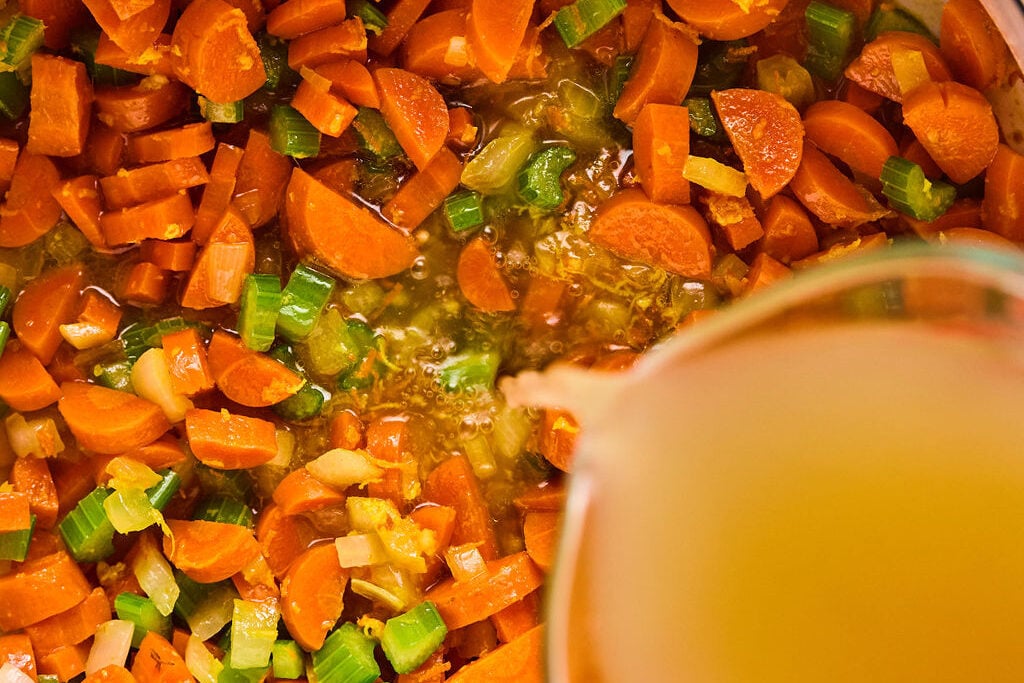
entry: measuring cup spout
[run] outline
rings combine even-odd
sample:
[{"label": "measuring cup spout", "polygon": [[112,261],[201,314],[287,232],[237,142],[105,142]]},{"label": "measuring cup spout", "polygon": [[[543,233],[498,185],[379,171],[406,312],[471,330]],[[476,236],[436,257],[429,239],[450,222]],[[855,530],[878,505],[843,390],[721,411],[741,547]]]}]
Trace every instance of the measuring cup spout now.
[{"label": "measuring cup spout", "polygon": [[568,365],[550,367],[542,372],[530,371],[500,380],[500,388],[509,404],[514,407],[531,407],[557,408],[570,411],[582,425],[594,423],[606,414],[617,392],[617,387],[626,380],[626,373],[615,373],[592,371]]}]

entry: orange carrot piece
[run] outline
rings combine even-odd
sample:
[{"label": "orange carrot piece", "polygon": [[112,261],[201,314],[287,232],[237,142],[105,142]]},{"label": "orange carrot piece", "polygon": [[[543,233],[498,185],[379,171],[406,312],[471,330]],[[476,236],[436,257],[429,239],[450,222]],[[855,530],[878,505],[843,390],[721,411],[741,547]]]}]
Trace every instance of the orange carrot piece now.
[{"label": "orange carrot piece", "polygon": [[724,237],[725,241],[733,251],[738,251],[748,246],[762,237],[764,233],[760,220],[756,216],[749,200],[745,197],[732,197],[712,192],[705,198],[708,219],[711,224],[717,227],[719,233]]},{"label": "orange carrot piece", "polygon": [[127,275],[120,284],[118,289],[119,297],[127,303],[137,306],[153,306],[161,304],[166,298],[168,291],[168,274],[152,263],[141,261],[132,266]]},{"label": "orange carrot piece", "polygon": [[508,643],[540,624],[541,610],[541,603],[538,590],[526,596],[521,600],[510,605],[490,617],[490,621],[500,642]]},{"label": "orange carrot piece", "polygon": [[236,177],[244,153],[244,149],[220,142],[217,148],[204,191],[196,212],[195,223],[193,227],[192,240],[201,245],[206,243],[210,233],[227,209],[235,189]]},{"label": "orange carrot piece", "polygon": [[442,147],[425,168],[417,172],[404,182],[397,192],[381,209],[381,214],[392,223],[409,232],[417,227],[436,209],[440,206],[459,184],[463,165],[456,155],[446,148]]},{"label": "orange carrot piece", "polygon": [[52,189],[52,195],[65,213],[93,246],[103,250],[107,247],[100,225],[100,217],[102,210],[102,203],[99,192],[98,179],[95,175],[85,175],[63,181]]},{"label": "orange carrot piece", "polygon": [[200,520],[191,521],[170,519],[166,522],[172,533],[163,537],[163,550],[169,562],[195,581],[202,583],[212,583],[229,578],[260,557],[260,548],[251,530],[241,525]]},{"label": "orange carrot piece", "polygon": [[90,648],[88,643],[80,643],[76,645],[64,645],[37,657],[37,668],[39,673],[56,676],[61,681],[68,681],[84,673],[86,662]]},{"label": "orange carrot piece", "polygon": [[484,312],[491,313],[515,310],[516,306],[510,287],[501,272],[501,268],[487,242],[481,237],[476,237],[464,246],[459,256],[456,271],[457,282],[463,295],[472,305]]},{"label": "orange carrot piece", "polygon": [[9,190],[0,213],[0,247],[18,247],[26,245],[42,236],[52,228],[60,217],[61,207],[48,191],[60,183],[59,171],[49,158],[25,150],[18,157]]},{"label": "orange carrot piece", "polygon": [[487,571],[465,581],[447,580],[428,591],[426,598],[434,603],[448,628],[453,630],[485,619],[523,598],[534,591],[542,585],[544,576],[526,552],[521,552],[487,562]]},{"label": "orange carrot piece", "polygon": [[467,43],[475,58],[477,66],[490,81],[500,83],[505,81],[514,62],[518,51],[524,39],[534,4],[532,0],[507,0],[503,2],[493,2],[493,0],[473,0],[467,19]]},{"label": "orange carrot piece", "polygon": [[383,68],[376,70],[373,75],[381,97],[381,113],[405,152],[419,169],[425,169],[444,144],[448,129],[448,114],[444,99],[433,85],[422,77],[403,69]]},{"label": "orange carrot piece", "polygon": [[352,278],[379,278],[396,274],[408,268],[418,254],[416,247],[408,238],[389,226],[367,209],[334,192],[302,170],[296,167],[287,186],[285,208],[288,224],[288,235],[300,255],[311,255],[336,272]]},{"label": "orange carrot piece", "polygon": [[83,157],[88,169],[92,172],[101,175],[110,175],[114,173],[121,167],[127,145],[127,138],[122,132],[116,131],[99,121],[94,121],[91,126]]},{"label": "orange carrot piece", "polygon": [[210,151],[214,146],[213,130],[208,121],[204,123],[193,123],[177,128],[132,137],[128,142],[128,156],[134,163],[143,164],[198,156]]},{"label": "orange carrot piece", "polygon": [[764,236],[761,247],[765,253],[785,264],[806,257],[818,250],[818,239],[814,227],[803,208],[794,200],[784,195],[777,195],[769,201],[762,223]]},{"label": "orange carrot piece", "polygon": [[541,453],[550,464],[564,472],[571,471],[579,425],[572,414],[566,410],[548,408],[543,411],[540,429],[538,446]]},{"label": "orange carrot piece", "polygon": [[840,241],[805,258],[792,263],[791,267],[795,270],[816,267],[829,262],[855,254],[865,253],[874,250],[878,250],[889,246],[889,239],[885,232],[877,232]]},{"label": "orange carrot piece", "polygon": [[915,33],[899,31],[889,31],[879,35],[875,40],[865,45],[861,52],[844,71],[846,78],[867,90],[897,102],[903,102],[903,96],[893,68],[891,56],[893,52],[904,51],[920,51],[932,81],[948,81],[953,77],[938,48],[927,38]]},{"label": "orange carrot piece", "polygon": [[642,108],[633,125],[633,146],[635,167],[644,191],[652,201],[663,203],[688,204],[690,200],[690,182],[683,177],[682,171],[689,154],[689,136],[677,134],[689,129],[689,116],[687,107],[676,105],[650,103]]},{"label": "orange carrot piece", "polygon": [[97,626],[111,618],[111,608],[103,588],[97,587],[80,602],[69,609],[25,628],[25,632],[31,640],[36,651],[42,653],[50,652],[62,646],[82,643],[94,634]]},{"label": "orange carrot piece", "polygon": [[194,211],[187,192],[181,191],[161,198],[133,206],[105,212],[100,216],[100,224],[106,243],[111,246],[117,246],[138,244],[148,239],[173,239],[184,236],[191,228],[194,222]]},{"label": "orange carrot piece", "polygon": [[400,674],[395,678],[395,683],[444,683],[447,671],[451,668],[451,664],[445,660],[444,650],[440,648],[433,653],[416,669],[406,674]]},{"label": "orange carrot piece", "polygon": [[937,178],[944,174],[942,170],[919,141],[911,135],[909,139],[904,141],[900,146],[899,156],[918,164],[922,169],[927,178]]},{"label": "orange carrot piece", "polygon": [[956,183],[962,184],[981,174],[993,160],[999,145],[999,128],[990,105],[983,95],[971,87],[952,81],[937,83],[926,83],[916,88],[904,98],[903,115],[904,121],[940,168]]},{"label": "orange carrot piece", "polygon": [[107,209],[117,209],[146,202],[177,193],[182,190],[208,183],[209,177],[201,158],[189,157],[155,164],[145,165],[128,170],[122,169],[116,174],[101,178],[100,183]]},{"label": "orange carrot piece", "polygon": [[530,278],[520,306],[520,317],[531,331],[541,330],[558,324],[562,320],[564,309],[564,298],[568,288],[566,282],[534,273]]},{"label": "orange carrot piece", "polygon": [[378,417],[369,423],[366,430],[366,450],[374,459],[399,465],[399,467],[387,468],[380,481],[369,483],[367,491],[371,497],[385,498],[392,502],[405,514],[414,495],[411,490],[418,490],[418,485],[414,487],[410,485],[417,482],[417,459],[412,450],[412,442],[411,429],[408,416],[399,414]]},{"label": "orange carrot piece", "polygon": [[0,533],[25,530],[30,528],[31,524],[30,502],[29,497],[26,493],[14,491],[0,491]]},{"label": "orange carrot piece", "polygon": [[195,680],[186,665],[184,658],[176,651],[171,643],[155,631],[151,630],[144,636],[134,657],[130,672],[137,680],[146,683],[191,683]]},{"label": "orange carrot piece", "polygon": [[290,473],[281,480],[275,488],[272,496],[273,500],[286,515],[292,515],[309,512],[328,507],[344,504],[345,500],[344,494],[322,483],[314,477],[304,468],[300,467]]},{"label": "orange carrot piece", "polygon": [[885,101],[885,98],[878,94],[865,89],[852,81],[846,81],[844,84],[839,96],[840,101],[850,104],[870,114],[876,113]]},{"label": "orange carrot piece", "polygon": [[72,608],[88,596],[92,588],[76,562],[63,550],[44,557],[23,563],[14,571],[0,577],[0,593],[4,598],[0,603],[0,630],[7,632],[17,631]]},{"label": "orange carrot piece", "polygon": [[274,424],[261,419],[229,413],[225,410],[219,411],[192,409],[186,413],[185,426],[189,444],[197,459],[207,465],[219,469],[245,469],[266,463],[277,454],[277,444]]},{"label": "orange carrot piece", "polygon": [[167,334],[162,336],[162,346],[171,379],[171,384],[174,391],[190,397],[212,389],[214,385],[214,380],[209,367],[206,348],[196,329],[188,328]]},{"label": "orange carrot piece", "polygon": [[436,536],[439,554],[450,545],[455,529],[457,514],[456,510],[449,506],[433,504],[426,504],[418,507],[409,514],[410,518],[422,528],[432,530]]},{"label": "orange carrot piece", "polygon": [[63,394],[58,403],[59,411],[81,446],[96,453],[117,454],[151,443],[171,428],[160,406],[135,395],[92,384],[80,382],[68,382],[61,386]]},{"label": "orange carrot piece", "polygon": [[78,0],[20,0],[19,5],[20,11],[25,15],[42,20],[44,24],[44,45],[51,50],[60,51],[68,47],[72,31],[88,20],[88,12],[84,5]]},{"label": "orange carrot piece", "polygon": [[38,358],[29,350],[15,340],[11,340],[0,357],[0,398],[11,408],[18,411],[28,411],[39,410],[56,402],[60,397],[61,393],[59,388]]},{"label": "orange carrot piece", "polygon": [[[599,208],[598,214],[590,229],[590,236],[594,243],[612,251],[625,258],[651,264],[687,277],[707,278],[711,270],[710,237],[706,222],[695,209],[689,206],[677,206],[658,204],[650,201],[639,189],[627,189],[619,192]],[[636,225],[645,225],[643,232],[635,230]]]},{"label": "orange carrot piece", "polygon": [[318,65],[315,72],[332,82],[331,88],[356,106],[363,106],[379,109],[380,105],[380,99],[372,76],[367,68],[362,64],[354,59],[339,59]]},{"label": "orange carrot piece", "polygon": [[963,198],[955,201],[945,214],[934,220],[929,222],[917,220],[905,215],[899,215],[900,220],[910,227],[913,232],[925,239],[937,238],[941,232],[960,227],[983,228],[983,220],[982,201],[970,198]]},{"label": "orange carrot piece", "polygon": [[[546,78],[548,74],[547,68],[550,62],[550,58],[544,48],[544,44],[541,40],[541,26],[527,25],[526,33],[508,75],[510,79],[537,80]],[[616,44],[616,54],[618,53]]]},{"label": "orange carrot piece", "polygon": [[463,151],[468,150],[475,146],[480,132],[477,122],[471,109],[463,106],[449,107],[449,128],[446,140],[447,145]]},{"label": "orange carrot piece", "polygon": [[130,55],[139,55],[152,45],[159,36],[169,17],[172,0],[155,0],[143,10],[127,18],[120,17],[115,9],[111,0],[82,0],[96,21],[113,42]]},{"label": "orange carrot piece", "polygon": [[[345,131],[354,119],[358,110],[348,102],[326,89],[321,89],[304,79],[299,85],[291,102],[292,107],[305,117],[311,125],[322,133],[334,137],[338,137]],[[329,81],[323,79],[325,83],[329,89]]]},{"label": "orange carrot piece", "polygon": [[689,89],[696,71],[697,61],[697,47],[692,37],[678,26],[657,14],[651,22],[639,47],[630,76],[626,82],[613,110],[613,116],[631,125],[645,104],[651,103],[670,104],[680,104]]},{"label": "orange carrot piece", "polygon": [[[185,272],[190,271],[195,261],[196,246],[195,242],[191,240],[170,241],[166,240],[146,240],[140,244],[140,256],[143,260],[148,261],[167,271],[176,272]],[[193,236],[195,231],[195,226],[193,226]]]},{"label": "orange carrot piece", "polygon": [[6,634],[0,636],[0,667],[8,663],[18,669],[32,680],[36,680],[36,664],[33,646],[28,636],[24,634]]},{"label": "orange carrot piece", "polygon": [[349,577],[349,570],[341,568],[336,548],[332,542],[309,548],[291,564],[281,584],[281,614],[288,631],[300,646],[309,651],[315,651],[321,648],[328,632],[332,629],[340,617],[343,609],[343,597]]},{"label": "orange carrot piece", "polygon": [[455,528],[450,542],[457,545],[476,542],[484,559],[491,560],[498,556],[498,548],[493,524],[478,481],[467,458],[463,456],[453,456],[444,461],[431,472],[424,484],[424,498],[429,501],[452,508],[456,511]]},{"label": "orange carrot piece", "polygon": [[255,269],[255,250],[252,231],[246,221],[235,207],[230,205],[213,229],[206,245],[199,254],[181,299],[182,307],[201,309],[233,303],[239,299],[245,277]]},{"label": "orange carrot piece", "polygon": [[446,679],[448,683],[540,683],[544,680],[542,655],[544,638],[544,625],[538,625],[512,641],[501,646],[464,666],[453,675]]},{"label": "orange carrot piece", "polygon": [[747,37],[765,28],[775,19],[787,4],[787,0],[765,0],[745,5],[729,0],[668,0],[667,4],[687,23],[699,31],[702,35],[714,40],[734,40]]},{"label": "orange carrot piece", "polygon": [[11,467],[9,479],[14,491],[23,493],[28,496],[31,513],[37,515],[37,529],[51,529],[57,521],[59,503],[56,488],[46,458],[22,457],[16,459]]},{"label": "orange carrot piece", "polygon": [[329,442],[332,448],[343,448],[351,450],[359,448],[364,442],[364,433],[365,429],[362,421],[355,412],[349,409],[344,409],[335,414],[331,419],[329,430]]},{"label": "orange carrot piece", "polygon": [[6,138],[0,138],[0,192],[6,193],[9,188],[14,175],[17,159],[20,151],[20,147],[16,141]]},{"label": "orange carrot piece", "polygon": [[44,365],[48,365],[62,340],[58,326],[71,321],[78,310],[81,291],[84,280],[84,272],[81,265],[75,264],[45,272],[27,284],[15,302],[12,312],[12,328],[21,343],[33,353]]},{"label": "orange carrot piece", "polygon": [[174,59],[171,52],[171,37],[168,33],[159,35],[152,45],[139,54],[135,55],[130,54],[110,39],[105,33],[101,33],[94,54],[95,63],[146,76],[156,75],[168,78],[176,78],[174,67]]},{"label": "orange carrot piece", "polygon": [[276,578],[282,579],[295,559],[300,556],[319,535],[312,523],[302,516],[287,516],[276,504],[270,503],[264,507],[257,519],[255,532],[264,557]]},{"label": "orange carrot piece", "polygon": [[853,170],[875,179],[881,176],[882,168],[889,157],[898,155],[899,151],[895,141],[889,131],[871,116],[855,106],[846,102],[823,100],[812,105],[805,111],[803,124],[806,136],[821,150],[841,160]]},{"label": "orange carrot piece", "polygon": [[654,14],[661,6],[659,0],[627,0],[626,7],[621,15],[623,47],[624,51],[631,53],[636,52]]},{"label": "orange carrot piece", "polygon": [[1001,144],[986,174],[982,212],[985,227],[1005,238],[1018,242],[1024,242],[1024,194],[1021,190],[1024,185],[1024,156],[1005,145]]},{"label": "orange carrot piece", "polygon": [[292,395],[302,386],[304,380],[282,363],[262,353],[248,348],[239,337],[217,329],[212,336],[208,349],[208,360],[211,374],[218,387],[226,397],[240,404],[255,407],[264,407],[279,402]]},{"label": "orange carrot piece", "polygon": [[38,52],[31,57],[32,81],[30,100],[31,109],[26,149],[35,154],[63,157],[79,155],[84,148],[88,132],[93,95],[92,86],[83,63],[61,57]]},{"label": "orange carrot piece", "polygon": [[180,114],[188,107],[190,92],[185,86],[176,81],[157,82],[148,79],[136,85],[126,86],[110,86],[98,88],[95,93],[96,118],[115,132],[134,133],[166,123]]},{"label": "orange carrot piece", "polygon": [[951,0],[943,6],[940,26],[939,43],[941,52],[958,80],[980,91],[986,90],[1002,77],[1007,67],[1007,50],[998,29],[984,8],[978,0]]},{"label": "orange carrot piece", "polygon": [[322,64],[342,58],[351,58],[365,63],[366,58],[367,38],[361,18],[354,17],[334,26],[327,27],[302,36],[290,41],[288,48],[288,66],[297,71],[304,66],[314,68]]},{"label": "orange carrot piece", "polygon": [[172,51],[180,55],[178,74],[180,79],[213,102],[226,103],[243,99],[257,90],[267,79],[259,49],[248,27],[244,13],[223,0],[192,0],[176,23],[172,37]]},{"label": "orange carrot piece", "polygon": [[136,679],[126,667],[118,665],[112,664],[103,667],[99,670],[95,671],[83,678],[81,683],[138,683]]},{"label": "orange carrot piece", "polygon": [[346,9],[344,4],[331,0],[289,0],[279,5],[267,15],[266,24],[267,33],[283,39],[290,40],[319,29],[340,23],[346,18]]},{"label": "orange carrot piece", "polygon": [[453,45],[465,45],[467,30],[467,16],[465,11],[456,9],[442,11],[429,15],[413,25],[402,44],[401,61],[404,68],[423,77],[445,83],[469,82],[484,77],[476,66],[468,49],[453,50]]},{"label": "orange carrot piece", "polygon": [[566,494],[565,486],[560,482],[545,482],[538,486],[533,487],[516,497],[513,501],[515,507],[525,512],[537,511],[546,512],[554,512],[562,510],[565,504]]},{"label": "orange carrot piece", "polygon": [[430,0],[397,0],[387,14],[388,24],[379,35],[372,36],[369,41],[369,48],[378,55],[389,56],[403,41],[408,33],[420,18],[430,3]]},{"label": "orange carrot piece", "polygon": [[842,227],[855,227],[881,218],[889,213],[867,191],[855,184],[839,171],[831,161],[810,142],[805,142],[800,166],[790,185],[791,190],[807,209],[825,223]]},{"label": "orange carrot piece", "polygon": [[754,257],[745,279],[743,293],[748,294],[758,291],[777,282],[787,279],[792,276],[791,270],[785,265],[762,251]]},{"label": "orange carrot piece", "polygon": [[273,150],[268,135],[253,128],[249,134],[242,158],[238,167],[233,197],[234,203],[253,229],[260,227],[276,217],[283,201],[293,164],[289,158]]},{"label": "orange carrot piece", "polygon": [[543,571],[548,572],[553,564],[557,543],[560,513],[551,512],[529,512],[525,515],[523,529],[526,550],[530,557]]}]

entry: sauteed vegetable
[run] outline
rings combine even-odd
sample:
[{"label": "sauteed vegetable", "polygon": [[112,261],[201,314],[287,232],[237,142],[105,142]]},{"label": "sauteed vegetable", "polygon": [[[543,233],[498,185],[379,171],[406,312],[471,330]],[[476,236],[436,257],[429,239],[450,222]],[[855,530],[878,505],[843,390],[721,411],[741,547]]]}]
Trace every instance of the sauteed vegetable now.
[{"label": "sauteed vegetable", "polygon": [[[659,341],[736,300],[821,263],[903,240],[978,242],[1014,248],[1024,242],[1024,139],[1002,134],[989,98],[1022,77],[978,0],[949,0],[938,22],[874,0],[209,0],[11,0],[0,14],[0,393],[0,683],[47,680],[231,683],[264,679],[412,683],[541,680],[544,578],[551,565],[578,425],[567,411],[516,409],[504,403],[497,378],[559,361],[619,371]],[[894,291],[862,305],[904,306]]]}]

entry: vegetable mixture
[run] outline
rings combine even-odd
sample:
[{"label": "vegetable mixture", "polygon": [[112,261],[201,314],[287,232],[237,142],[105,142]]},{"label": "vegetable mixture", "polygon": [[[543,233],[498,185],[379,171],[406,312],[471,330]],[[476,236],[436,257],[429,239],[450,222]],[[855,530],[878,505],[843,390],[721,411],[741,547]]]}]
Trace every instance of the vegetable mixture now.
[{"label": "vegetable mixture", "polygon": [[0,384],[0,680],[239,683],[278,680],[498,683],[542,680],[542,606],[578,424],[566,411],[513,409],[496,386],[498,377],[559,362],[620,371],[647,348],[721,307],[814,265],[901,241],[1024,244],[1024,139],[1002,136],[990,99],[1022,77],[978,0],[949,0],[939,18],[870,0],[233,0],[9,0],[0,18]]}]

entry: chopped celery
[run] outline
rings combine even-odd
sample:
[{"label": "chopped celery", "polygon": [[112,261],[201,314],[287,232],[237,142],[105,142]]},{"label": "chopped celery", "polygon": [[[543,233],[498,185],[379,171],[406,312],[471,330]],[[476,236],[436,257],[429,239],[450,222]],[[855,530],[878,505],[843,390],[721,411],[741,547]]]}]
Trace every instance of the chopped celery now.
[{"label": "chopped celery", "polygon": [[169,469],[158,472],[161,478],[158,483],[146,490],[147,495],[152,506],[158,510],[162,510],[179,490],[181,483],[181,479],[177,472]]},{"label": "chopped celery", "polygon": [[22,81],[16,72],[0,72],[0,114],[11,120],[18,119],[24,112],[29,103],[29,88]]},{"label": "chopped celery", "polygon": [[625,0],[578,0],[559,9],[555,15],[554,25],[568,48],[574,48],[603,27],[622,12],[627,4]]},{"label": "chopped celery", "polygon": [[376,35],[380,35],[384,29],[388,26],[388,17],[367,0],[349,0],[347,7],[347,15],[354,17],[360,17],[366,30]]},{"label": "chopped celery", "polygon": [[248,470],[218,470],[199,463],[194,466],[194,472],[198,479],[203,493],[210,496],[217,495],[233,498],[243,501],[249,501],[253,488],[253,480]]},{"label": "chopped celery", "polygon": [[374,658],[374,641],[360,631],[358,627],[351,623],[346,623],[328,635],[322,648],[312,654],[314,672],[319,683],[373,683],[381,674],[380,669]]},{"label": "chopped celery", "polygon": [[296,393],[273,406],[274,412],[283,419],[290,422],[300,422],[311,419],[319,415],[322,410],[326,400],[330,398],[329,392],[321,386],[306,381]]},{"label": "chopped celery", "polygon": [[944,182],[928,180],[920,166],[906,159],[894,155],[885,162],[881,176],[883,194],[888,198],[890,207],[923,221],[932,221],[945,214],[956,199],[956,188]]},{"label": "chopped celery", "polygon": [[915,17],[902,9],[886,4],[881,4],[872,14],[864,30],[864,41],[871,42],[881,34],[890,31],[900,31],[917,33],[936,43],[935,37],[928,28]]},{"label": "chopped celery", "polygon": [[224,669],[223,664],[207,648],[203,641],[191,633],[186,641],[184,660],[189,671],[198,683],[218,683],[219,675]]},{"label": "chopped celery", "polygon": [[561,175],[575,160],[576,156],[574,150],[564,146],[552,146],[533,155],[518,175],[519,193],[522,198],[532,205],[542,209],[555,209],[565,200],[561,187]]},{"label": "chopped celery", "polygon": [[0,285],[0,318],[4,318],[12,299],[12,294],[11,289],[3,285]]},{"label": "chopped celery", "polygon": [[352,367],[365,354],[367,349],[372,343],[372,330],[368,340],[357,334],[356,323],[362,323],[354,319],[350,321],[344,319],[338,309],[332,308],[324,312],[316,326],[308,336],[305,341],[309,359],[309,371],[316,376],[333,376]]},{"label": "chopped celery", "polygon": [[160,320],[153,324],[133,323],[122,330],[120,337],[124,350],[125,355],[134,363],[146,350],[162,346],[162,337],[167,334],[183,330],[190,327],[197,328],[201,325],[178,316]]},{"label": "chopped celery", "polygon": [[292,273],[282,293],[282,300],[277,322],[277,331],[287,338],[294,341],[308,337],[318,322],[336,283],[332,277],[300,263]]},{"label": "chopped celery", "polygon": [[0,321],[0,354],[2,354],[7,342],[10,335],[10,328],[9,324],[5,321]]},{"label": "chopped celery", "polygon": [[281,86],[297,80],[298,74],[288,66],[287,55],[289,45],[286,41],[261,31],[256,37],[257,45],[260,51],[266,77],[264,88],[271,91],[275,91]]},{"label": "chopped celery", "polygon": [[229,581],[212,584],[201,584],[194,581],[179,571],[175,571],[175,577],[180,589],[180,595],[174,606],[174,613],[186,621],[193,635],[203,640],[211,638],[223,629],[231,620],[233,612],[233,602],[239,596]]},{"label": "chopped celery", "polygon": [[683,104],[688,110],[690,125],[690,129],[699,136],[707,138],[722,138],[724,131],[710,99],[706,97],[694,97],[684,100]]},{"label": "chopped celery", "polygon": [[241,100],[225,103],[217,103],[209,100],[202,96],[198,96],[198,107],[203,118],[212,123],[237,123],[242,121],[244,117],[244,102]]},{"label": "chopped celery", "polygon": [[17,14],[10,19],[7,24],[0,29],[0,71],[17,71],[26,66],[33,53],[42,46],[44,37],[44,24],[42,20],[22,14]]},{"label": "chopped celery", "polygon": [[443,206],[444,215],[449,225],[454,231],[459,232],[473,228],[482,224],[484,220],[482,196],[477,192],[470,190],[456,193],[451,195],[445,199]]},{"label": "chopped celery", "polygon": [[138,648],[142,640],[148,632],[154,631],[169,640],[171,636],[172,624],[170,617],[161,614],[154,603],[150,598],[127,592],[123,592],[116,597],[114,603],[114,608],[118,618],[133,623],[135,626],[132,637],[131,647]]},{"label": "chopped celery", "polygon": [[725,89],[733,87],[738,83],[744,72],[752,49],[744,40],[721,41],[703,40],[698,50],[698,64],[689,93],[693,97],[708,97],[712,91]]},{"label": "chopped celery", "polygon": [[800,111],[811,104],[815,98],[814,84],[809,72],[793,58],[786,55],[778,54],[758,61],[756,67],[758,89],[779,94]]},{"label": "chopped celery", "polygon": [[690,181],[715,192],[729,196],[738,197],[745,196],[747,181],[745,173],[712,159],[690,155],[684,165],[683,176]]},{"label": "chopped celery", "polygon": [[273,676],[278,679],[297,679],[303,677],[305,670],[304,652],[294,640],[278,640],[273,644],[271,659]]},{"label": "chopped celery", "polygon": [[78,562],[96,562],[109,556],[115,551],[112,543],[115,530],[107,516],[103,503],[110,494],[110,490],[99,486],[82,499],[57,526],[71,556]]},{"label": "chopped celery", "polygon": [[297,158],[307,158],[316,156],[320,149],[321,133],[295,109],[288,105],[274,105],[271,110],[269,126],[269,134],[271,147],[278,153]]},{"label": "chopped celery", "polygon": [[447,628],[435,605],[429,601],[425,601],[405,613],[387,620],[381,635],[381,643],[383,651],[397,673],[409,673],[422,664],[442,643],[447,633]]},{"label": "chopped celery", "polygon": [[103,507],[108,519],[115,530],[121,533],[129,533],[142,530],[162,521],[162,515],[155,509],[144,491],[138,488],[126,488],[118,490],[114,490],[103,500]]},{"label": "chopped celery", "polygon": [[195,520],[201,520],[234,524],[251,528],[255,522],[252,510],[248,505],[236,499],[222,496],[214,496],[203,499],[196,507],[191,518]]},{"label": "chopped celery", "polygon": [[238,331],[243,341],[249,348],[259,351],[268,351],[274,342],[277,321],[282,301],[280,280],[276,275],[262,274],[251,274],[246,277],[243,287],[238,320]]},{"label": "chopped celery", "polygon": [[808,45],[805,66],[813,74],[828,81],[835,81],[840,75],[850,50],[856,26],[855,16],[851,12],[814,0],[807,7],[805,15],[808,31]]},{"label": "chopped celery", "polygon": [[131,361],[127,360],[121,361],[112,361],[103,363],[99,363],[93,366],[92,374],[98,383],[108,388],[130,393],[134,393],[134,389],[131,382]]},{"label": "chopped celery", "polygon": [[438,379],[443,387],[449,392],[460,392],[475,388],[489,389],[493,388],[498,369],[501,359],[498,353],[491,351],[471,351],[451,356],[443,362],[438,371]]},{"label": "chopped celery", "polygon": [[461,183],[468,188],[486,194],[500,190],[514,179],[518,170],[524,165],[535,149],[535,144],[531,133],[521,130],[511,134],[500,136],[491,141],[474,157],[466,165],[461,176]]},{"label": "chopped celery", "polygon": [[366,107],[360,107],[356,116],[351,125],[357,136],[363,149],[380,158],[390,158],[400,156],[405,152],[378,110]]},{"label": "chopped celery", "polygon": [[36,522],[36,514],[30,514],[30,524],[28,528],[8,531],[0,533],[0,560],[6,560],[20,562],[24,561],[27,555],[29,546],[34,530]]},{"label": "chopped celery", "polygon": [[618,55],[611,66],[606,73],[606,100],[612,106],[619,98],[626,81],[628,80],[630,74],[634,59],[633,55]]},{"label": "chopped celery", "polygon": [[271,653],[277,637],[279,614],[275,604],[245,600],[235,600],[231,624],[230,666],[234,669],[250,669],[269,666]]}]

